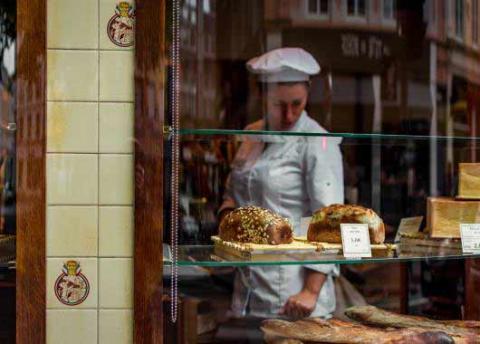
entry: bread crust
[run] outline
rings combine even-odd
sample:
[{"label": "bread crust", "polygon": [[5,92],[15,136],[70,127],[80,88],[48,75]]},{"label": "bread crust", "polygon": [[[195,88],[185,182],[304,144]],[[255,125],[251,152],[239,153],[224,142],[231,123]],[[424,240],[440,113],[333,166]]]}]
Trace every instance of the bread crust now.
[{"label": "bread crust", "polygon": [[307,236],[308,241],[318,242],[341,243],[341,235],[340,224],[345,223],[361,223],[368,224],[370,238],[371,244],[382,244],[385,239],[385,226],[382,220],[373,210],[357,205],[348,205],[334,204],[318,210],[313,214],[311,223],[309,225]]},{"label": "bread crust", "polygon": [[336,319],[325,320],[318,318],[308,318],[292,322],[276,319],[263,320],[261,328],[265,335],[269,337],[284,338],[299,340],[304,343],[338,343],[361,344],[425,344],[442,343],[455,344],[454,340],[444,332],[438,331],[428,331],[416,328],[402,329],[380,329],[343,321]]},{"label": "bread crust", "polygon": [[480,336],[478,331],[479,322],[473,321],[436,321],[425,317],[399,314],[381,309],[373,306],[355,306],[346,310],[345,313],[348,317],[363,324],[377,327],[406,329],[413,328],[420,328],[429,331],[438,331],[446,333],[454,339],[456,343],[480,343]]},{"label": "bread crust", "polygon": [[293,242],[293,231],[292,226],[288,220],[270,210],[255,206],[239,207],[226,215],[222,220],[219,227],[219,236],[222,240],[235,242],[261,244],[268,244],[272,245],[287,244]]}]

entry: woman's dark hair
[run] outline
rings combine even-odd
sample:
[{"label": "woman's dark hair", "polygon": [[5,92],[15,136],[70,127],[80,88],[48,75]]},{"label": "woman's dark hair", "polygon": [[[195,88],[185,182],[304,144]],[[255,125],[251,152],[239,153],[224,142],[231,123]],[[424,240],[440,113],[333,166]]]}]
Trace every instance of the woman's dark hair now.
[{"label": "woman's dark hair", "polygon": [[294,82],[278,82],[274,83],[258,82],[257,84],[260,90],[266,90],[269,85],[288,86],[293,86],[299,84],[304,84],[309,90],[311,83],[311,81],[296,81]]}]

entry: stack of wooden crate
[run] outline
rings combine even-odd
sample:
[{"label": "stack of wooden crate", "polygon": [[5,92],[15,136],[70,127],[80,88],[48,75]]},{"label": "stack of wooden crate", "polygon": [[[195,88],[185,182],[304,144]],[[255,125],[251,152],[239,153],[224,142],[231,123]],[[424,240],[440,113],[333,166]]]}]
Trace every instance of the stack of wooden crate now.
[{"label": "stack of wooden crate", "polygon": [[454,198],[444,197],[432,197],[428,198],[427,211],[427,231],[431,238],[460,238],[460,223],[480,223],[480,163],[459,163],[459,179],[458,196]]},{"label": "stack of wooden crate", "polygon": [[422,255],[444,255],[461,254],[462,252],[460,229],[460,224],[465,223],[480,223],[480,163],[461,163],[459,166],[459,176],[458,195],[455,197],[429,197],[427,200],[427,208],[426,227],[424,231],[416,233],[401,233],[400,243],[399,250],[408,255],[415,254]]}]

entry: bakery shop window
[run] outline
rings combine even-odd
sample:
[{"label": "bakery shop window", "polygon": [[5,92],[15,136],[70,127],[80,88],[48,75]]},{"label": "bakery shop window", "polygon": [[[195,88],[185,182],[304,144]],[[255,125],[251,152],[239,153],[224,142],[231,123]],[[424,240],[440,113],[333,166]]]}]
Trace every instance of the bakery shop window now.
[{"label": "bakery shop window", "polygon": [[[478,63],[467,46],[451,44],[446,27],[431,24],[441,18],[453,18],[458,10],[420,1],[252,1],[183,1],[180,25],[178,113],[179,117],[178,228],[180,287],[185,308],[198,296],[197,319],[216,318],[198,333],[220,342],[239,336],[263,340],[265,334],[310,342],[313,337],[288,337],[282,329],[301,334],[311,325],[322,340],[333,334],[326,327],[347,336],[334,339],[340,342],[354,336],[352,319],[362,322],[371,315],[378,320],[371,326],[360,327],[359,333],[376,337],[396,336],[409,343],[427,334],[407,328],[413,314],[421,316],[421,326],[434,325],[433,341],[448,340],[466,323],[459,322],[451,333],[438,320],[464,320],[472,301],[469,291],[472,279],[465,261],[442,258],[463,258],[458,225],[477,216],[476,197],[480,197],[480,177],[477,146],[480,78]],[[375,263],[355,264],[343,258],[341,224],[361,224],[368,234]],[[306,300],[301,288],[307,284],[322,285],[322,294],[305,308],[292,306],[294,300]],[[171,190],[166,190],[164,244],[171,244]],[[170,170],[174,156],[166,155],[165,186],[175,181]],[[416,230],[398,235],[403,220],[418,221]],[[442,30],[435,39],[426,27]],[[172,112],[167,113],[167,124],[173,125]],[[170,152],[172,142],[166,140],[166,152]],[[398,327],[395,333],[380,328]],[[175,282],[167,276],[165,286]],[[445,56],[453,56],[450,65]],[[297,320],[312,316],[315,320]]]},{"label": "bakery shop window", "polygon": [[330,10],[329,8],[330,4],[329,5],[329,0],[309,0],[308,3],[308,13],[313,15],[326,16],[328,15]]},{"label": "bakery shop window", "polygon": [[350,16],[354,16],[361,17],[365,16],[366,12],[366,1],[364,0],[347,0],[347,14]]}]

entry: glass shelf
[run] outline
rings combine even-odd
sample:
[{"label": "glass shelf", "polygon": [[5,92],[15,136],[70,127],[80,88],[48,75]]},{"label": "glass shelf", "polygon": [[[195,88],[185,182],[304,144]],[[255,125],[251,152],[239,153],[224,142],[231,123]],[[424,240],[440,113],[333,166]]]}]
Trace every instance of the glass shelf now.
[{"label": "glass shelf", "polygon": [[[375,263],[393,263],[419,261],[436,261],[460,259],[475,258],[480,258],[480,254],[462,254],[442,253],[441,250],[433,250],[430,248],[424,248],[416,247],[415,253],[405,252],[398,251],[389,255],[382,256],[380,255],[369,258],[356,259],[346,258],[341,255],[335,254],[316,253],[304,254],[286,254],[282,256],[278,256],[269,260],[246,260],[231,257],[227,258],[216,253],[213,245],[182,245],[178,247],[178,266],[230,267],[255,266],[296,265],[319,264],[352,264]],[[164,259],[164,265],[171,265],[171,260]]]},{"label": "glass shelf", "polygon": [[[272,131],[248,130],[224,129],[195,129],[185,128],[179,130],[178,133],[180,136],[193,135],[203,136],[242,135],[257,136],[261,135],[270,136],[281,136],[304,137],[331,137],[351,139],[364,139],[387,140],[401,140],[436,141],[446,141],[450,140],[459,141],[480,141],[480,136],[454,136],[432,135],[417,135],[399,134],[377,133],[336,133],[314,132]],[[172,132],[166,129],[165,134],[171,133]],[[171,135],[164,136],[168,139]]]}]

